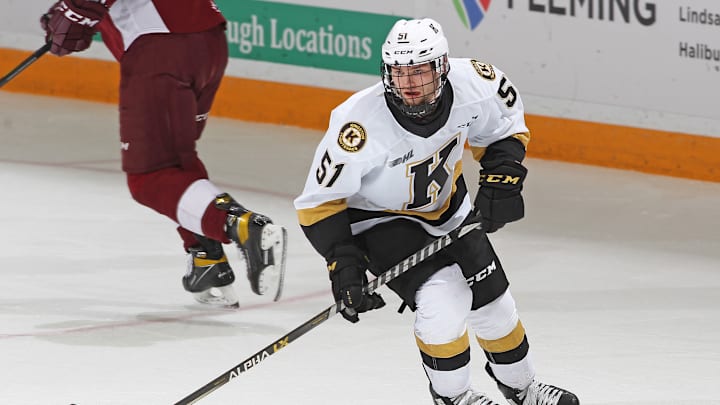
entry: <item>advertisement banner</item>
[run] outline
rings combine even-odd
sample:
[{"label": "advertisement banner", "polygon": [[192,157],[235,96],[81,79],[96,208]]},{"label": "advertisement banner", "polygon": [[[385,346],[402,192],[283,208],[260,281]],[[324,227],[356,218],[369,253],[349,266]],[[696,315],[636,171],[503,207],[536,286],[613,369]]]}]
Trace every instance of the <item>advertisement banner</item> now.
[{"label": "advertisement banner", "polygon": [[720,4],[715,0],[454,0],[451,5],[438,6],[435,11],[449,38],[452,54],[477,58],[497,65],[506,72],[527,98],[533,98],[528,107],[536,113],[593,121],[720,136],[717,124],[720,113],[713,101],[720,88]]},{"label": "advertisement banner", "polygon": [[228,37],[231,57],[236,58],[318,68],[337,71],[378,75],[380,59],[379,53],[380,47],[393,23],[400,17],[395,16],[330,8],[251,0],[239,2],[231,0],[220,0],[216,2],[228,20]]}]

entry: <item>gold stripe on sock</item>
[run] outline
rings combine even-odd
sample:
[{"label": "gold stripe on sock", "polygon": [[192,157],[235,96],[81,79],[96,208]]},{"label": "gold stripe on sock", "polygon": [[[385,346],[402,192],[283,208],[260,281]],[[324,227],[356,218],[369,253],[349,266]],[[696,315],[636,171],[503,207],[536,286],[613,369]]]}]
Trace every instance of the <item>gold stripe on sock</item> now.
[{"label": "gold stripe on sock", "polygon": [[516,327],[507,335],[498,339],[492,340],[486,340],[476,336],[476,338],[480,346],[486,351],[492,353],[503,353],[515,349],[522,343],[525,336],[525,330],[521,322],[518,320]]},{"label": "gold stripe on sock", "polygon": [[455,340],[444,344],[428,344],[423,342],[419,337],[415,336],[417,345],[422,352],[432,357],[439,358],[450,358],[458,355],[466,351],[469,347],[469,338],[466,330],[462,336]]}]

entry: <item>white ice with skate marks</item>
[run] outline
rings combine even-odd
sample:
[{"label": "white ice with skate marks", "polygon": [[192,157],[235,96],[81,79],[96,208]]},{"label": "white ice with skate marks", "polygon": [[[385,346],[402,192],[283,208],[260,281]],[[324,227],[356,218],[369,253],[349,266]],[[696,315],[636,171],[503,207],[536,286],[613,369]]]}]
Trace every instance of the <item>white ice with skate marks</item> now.
[{"label": "white ice with skate marks", "polygon": [[[282,298],[273,303],[273,290],[262,296],[253,294],[235,255],[228,254],[231,266],[238,269],[235,290],[241,305],[237,310],[210,309],[195,302],[181,285],[186,257],[173,223],[131,200],[119,165],[116,106],[0,93],[0,247],[2,287],[0,291],[0,404],[71,405],[173,404],[306,321],[333,303],[325,264],[304,238],[291,203],[303,184],[319,132],[211,118],[198,147],[213,180],[247,208],[266,214],[287,229],[287,269]],[[584,405],[717,405],[720,367],[720,245],[720,185],[530,159],[525,189],[527,218],[490,236],[507,271],[542,381],[573,390]],[[199,405],[424,405],[432,404],[412,332],[413,312],[396,313],[400,301],[384,286],[378,290],[389,303],[384,309],[363,314],[355,326],[336,316],[199,401]],[[500,403],[502,398],[482,369],[485,356],[471,341],[473,385]],[[471,193],[476,182],[475,166],[468,160],[464,164]]]},{"label": "white ice with skate marks", "polygon": [[202,304],[204,304],[212,306],[225,307],[229,309],[235,308],[239,308],[239,299],[232,284],[220,287],[211,287],[210,289],[200,292],[192,293],[195,300]]}]

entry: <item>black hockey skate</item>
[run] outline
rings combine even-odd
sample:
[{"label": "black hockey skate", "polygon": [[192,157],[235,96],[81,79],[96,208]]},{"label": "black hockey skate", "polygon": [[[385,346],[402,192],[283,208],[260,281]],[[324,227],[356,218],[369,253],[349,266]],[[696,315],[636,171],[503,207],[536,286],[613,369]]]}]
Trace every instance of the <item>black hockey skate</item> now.
[{"label": "black hockey skate", "polygon": [[497,380],[488,362],[485,367],[487,372],[496,382],[499,389],[507,399],[510,404],[515,405],[579,405],[579,400],[576,395],[566,390],[534,380],[526,389],[520,390],[509,387]]},{"label": "black hockey skate", "polygon": [[221,243],[196,234],[195,237],[199,240],[199,245],[189,249],[188,270],[182,279],[183,287],[190,292],[199,303],[232,307],[239,307],[239,302],[232,285],[235,279],[233,272],[224,253]]},{"label": "black hockey skate", "polygon": [[431,384],[429,387],[433,402],[434,405],[501,405],[496,402],[482,394],[483,393],[476,392],[471,389],[462,394],[452,398],[444,397],[436,393]]},{"label": "black hockey skate", "polygon": [[275,302],[281,297],[284,279],[286,255],[287,232],[283,227],[273,224],[271,219],[263,215],[252,212],[244,208],[227,194],[222,194],[216,197],[215,203],[217,207],[228,212],[226,223],[226,234],[236,245],[246,263],[247,275],[253,292],[258,295],[273,294]]}]

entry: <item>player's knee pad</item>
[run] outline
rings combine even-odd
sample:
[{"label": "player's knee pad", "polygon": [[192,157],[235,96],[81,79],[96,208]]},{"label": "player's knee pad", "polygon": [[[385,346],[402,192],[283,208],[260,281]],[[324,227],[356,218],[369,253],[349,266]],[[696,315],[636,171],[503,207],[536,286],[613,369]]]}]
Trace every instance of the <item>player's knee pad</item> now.
[{"label": "player's knee pad", "polygon": [[502,296],[490,303],[472,312],[468,317],[468,321],[475,333],[477,341],[485,353],[488,360],[494,364],[513,364],[521,361],[526,358],[529,350],[529,345],[526,337],[524,328],[518,317],[514,300],[508,290]]},{"label": "player's knee pad", "polygon": [[477,309],[472,310],[468,317],[468,322],[476,334],[483,339],[498,339],[506,336],[514,330],[519,320],[514,299],[507,288],[502,295],[493,301]]},{"label": "player's knee pad", "polygon": [[472,302],[472,294],[458,265],[454,264],[441,269],[431,276],[418,290],[415,297],[416,305],[415,333],[423,342],[431,344],[438,343],[444,343],[456,339],[464,333],[466,328],[466,318]]}]

